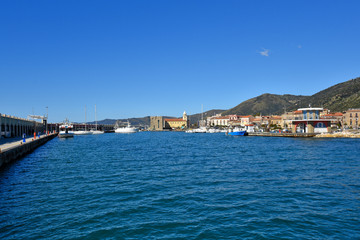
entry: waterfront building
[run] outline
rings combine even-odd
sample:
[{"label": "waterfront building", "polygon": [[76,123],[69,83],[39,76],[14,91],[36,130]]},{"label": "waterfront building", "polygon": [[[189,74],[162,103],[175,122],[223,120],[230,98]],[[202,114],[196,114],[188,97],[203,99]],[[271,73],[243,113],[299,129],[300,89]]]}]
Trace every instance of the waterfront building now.
[{"label": "waterfront building", "polygon": [[252,123],[252,122],[254,118],[252,115],[248,115],[246,116],[240,116],[241,125],[244,126],[249,124]]},{"label": "waterfront building", "polygon": [[230,117],[228,116],[216,116],[214,117],[208,118],[209,124],[211,126],[229,126]]},{"label": "waterfront building", "polygon": [[282,118],[281,116],[273,115],[272,115],[269,120],[269,124],[272,125],[281,126],[283,121],[282,122]]},{"label": "waterfront building", "polygon": [[150,130],[153,131],[161,131],[163,130],[165,125],[164,124],[164,120],[162,116],[151,116],[150,119]]},{"label": "waterfront building", "polygon": [[337,113],[328,113],[323,115],[322,118],[327,119],[331,119],[331,127],[334,128],[338,128],[343,125],[343,118],[344,114],[340,112],[335,112]]},{"label": "waterfront building", "polygon": [[255,125],[253,124],[248,124],[246,125],[245,126],[245,130],[248,132],[255,132]]},{"label": "waterfront building", "polygon": [[184,110],[183,117],[181,118],[165,118],[161,116],[151,116],[150,119],[150,128],[148,128],[152,131],[161,131],[165,129],[181,129],[188,128],[189,126],[189,120],[186,112]]},{"label": "waterfront building", "polygon": [[356,108],[358,109],[350,109],[346,111],[343,117],[343,124],[345,128],[358,129],[360,128],[360,120],[359,122],[360,114],[360,108]]},{"label": "waterfront building", "polygon": [[292,130],[293,132],[308,133],[325,133],[330,131],[331,123],[332,119],[328,119],[320,118],[320,113],[325,109],[321,108],[314,108],[310,107],[308,108],[300,108],[296,114],[296,118],[292,121],[293,126]]},{"label": "waterfront building", "polygon": [[181,118],[169,118],[164,120],[165,126],[165,128],[170,129],[181,129],[188,128],[189,124],[188,118],[186,113],[184,110],[183,117]]},{"label": "waterfront building", "polygon": [[28,136],[30,136],[34,134],[34,132],[38,133],[39,132],[43,133],[45,131],[46,127],[46,121],[39,122],[32,120],[25,119],[17,117],[7,115],[3,114],[0,114],[0,138],[7,137],[7,138],[12,137],[19,137],[25,134]]}]

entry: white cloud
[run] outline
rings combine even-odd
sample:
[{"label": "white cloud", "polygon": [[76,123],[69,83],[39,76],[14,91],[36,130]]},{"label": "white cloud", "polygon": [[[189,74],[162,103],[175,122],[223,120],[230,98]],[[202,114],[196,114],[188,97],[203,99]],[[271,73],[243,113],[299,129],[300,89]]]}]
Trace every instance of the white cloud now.
[{"label": "white cloud", "polygon": [[299,50],[301,47],[302,49],[302,45],[298,45]]},{"label": "white cloud", "polygon": [[260,55],[268,57],[269,55],[269,51],[271,50],[267,49],[262,49],[264,50],[259,52],[260,54]]}]

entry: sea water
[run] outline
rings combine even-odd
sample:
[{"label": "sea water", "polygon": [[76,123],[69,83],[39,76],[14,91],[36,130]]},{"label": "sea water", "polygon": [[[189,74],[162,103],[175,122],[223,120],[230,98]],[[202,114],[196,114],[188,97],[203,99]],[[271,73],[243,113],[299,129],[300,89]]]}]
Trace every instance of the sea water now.
[{"label": "sea water", "polygon": [[333,139],[254,137],[238,137],[226,136],[222,133],[214,134],[188,134],[180,132],[141,132],[134,134],[112,134],[76,136],[72,139],[54,139],[23,158],[0,170],[0,239],[360,239],[360,139]]}]

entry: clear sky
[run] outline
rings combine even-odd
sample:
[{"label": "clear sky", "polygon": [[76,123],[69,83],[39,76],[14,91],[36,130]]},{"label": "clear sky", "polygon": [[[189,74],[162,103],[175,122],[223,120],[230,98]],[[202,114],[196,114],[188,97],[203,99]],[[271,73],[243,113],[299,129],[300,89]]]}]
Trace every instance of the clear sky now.
[{"label": "clear sky", "polygon": [[94,105],[97,104],[97,119],[140,117],[154,115],[181,116],[185,109],[189,114],[200,113],[202,103],[205,110],[230,108],[248,99],[264,93],[310,95],[338,83],[360,76],[360,1],[288,1],[202,0],[127,1],[53,0],[35,1],[1,0],[0,8],[0,112],[21,117],[34,113],[40,115],[45,113],[48,106],[50,123],[61,121],[68,117],[71,121],[84,122],[84,109],[86,104],[88,121],[94,120]]}]

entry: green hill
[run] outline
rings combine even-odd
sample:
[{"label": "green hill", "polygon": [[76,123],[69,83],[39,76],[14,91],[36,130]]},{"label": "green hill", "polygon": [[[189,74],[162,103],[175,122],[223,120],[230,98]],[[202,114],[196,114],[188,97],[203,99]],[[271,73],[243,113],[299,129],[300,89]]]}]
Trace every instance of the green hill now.
[{"label": "green hill", "polygon": [[236,114],[241,115],[252,115],[261,114],[263,115],[280,114],[285,111],[291,111],[303,107],[308,107],[310,104],[314,107],[323,107],[329,109],[333,112],[340,112],[348,110],[350,108],[360,108],[360,78],[356,78],[333,86],[319,92],[311,96],[306,96],[298,95],[300,96],[285,94],[286,95],[265,94],[255,97],[243,102],[236,106],[222,113],[222,115]]},{"label": "green hill", "polygon": [[298,106],[301,101],[305,100],[308,96],[300,96],[285,94],[287,95],[278,95],[266,93],[256,97],[250,99],[241,103],[235,107],[228,110],[222,113],[222,115],[236,114],[241,115],[253,115],[260,114],[265,115],[276,114],[280,114],[287,110],[291,109],[295,106]]},{"label": "green hill", "polygon": [[213,116],[217,114],[219,114],[225,111],[226,110],[215,109],[214,110],[210,110],[205,112],[202,114],[201,113],[190,115],[188,117],[191,125],[192,124],[198,123],[199,119],[200,121],[203,114],[203,119],[207,120],[205,119],[208,117]]},{"label": "green hill", "polygon": [[325,108],[329,109],[333,112],[340,112],[348,110],[350,108],[360,108],[360,78],[356,78],[351,80],[335,85],[317,93],[304,100],[301,104],[304,106],[308,106],[310,104],[315,107],[316,106],[321,106]]}]

